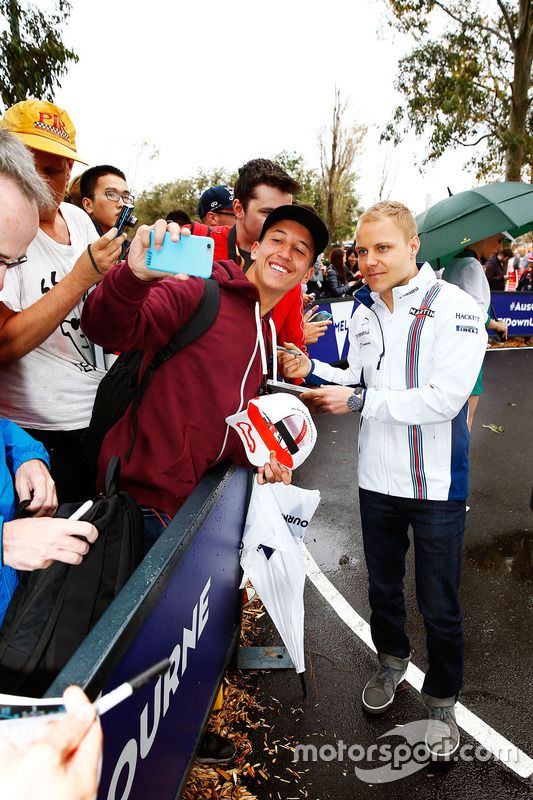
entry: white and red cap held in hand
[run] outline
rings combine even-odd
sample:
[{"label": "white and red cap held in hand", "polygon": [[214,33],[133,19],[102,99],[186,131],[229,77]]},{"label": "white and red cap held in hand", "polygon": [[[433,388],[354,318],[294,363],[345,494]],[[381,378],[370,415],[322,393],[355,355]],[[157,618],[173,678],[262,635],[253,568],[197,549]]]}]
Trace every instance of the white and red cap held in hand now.
[{"label": "white and red cap held in hand", "polygon": [[253,466],[262,466],[269,461],[272,450],[279,463],[291,469],[300,466],[313,449],[317,439],[317,432],[310,413],[304,404],[296,397],[282,392],[275,394],[262,396],[250,400],[245,410],[226,418],[226,422],[236,430],[243,444],[249,461]]}]

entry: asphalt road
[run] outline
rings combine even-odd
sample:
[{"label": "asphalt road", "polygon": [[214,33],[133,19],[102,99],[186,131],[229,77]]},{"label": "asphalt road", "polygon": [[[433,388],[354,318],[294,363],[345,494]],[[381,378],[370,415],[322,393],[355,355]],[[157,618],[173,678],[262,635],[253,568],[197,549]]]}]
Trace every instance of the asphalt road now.
[{"label": "asphalt road", "polygon": [[[489,352],[485,364],[485,388],[474,423],[471,446],[470,512],[467,516],[462,593],[466,640],[465,681],[461,701],[467,708],[533,758],[533,661],[532,657],[533,601],[533,515],[528,507],[533,479],[533,350]],[[353,760],[347,757],[292,763],[292,751],[280,748],[268,782],[253,787],[259,798],[310,798],[314,800],[366,798],[449,800],[456,798],[516,799],[532,796],[533,784],[485,754],[449,765],[422,765],[415,773],[405,777],[401,765],[372,779],[367,770],[382,763],[360,755],[374,743],[398,745],[398,737],[378,738],[398,725],[426,718],[425,709],[416,690],[404,683],[389,714],[371,718],[360,709],[361,688],[374,670],[375,658],[367,646],[352,632],[308,581],[305,593],[308,698],[303,700],[297,676],[288,671],[274,671],[256,676],[260,698],[266,704],[265,723],[275,726],[268,740],[333,746],[321,752],[329,757],[340,748],[355,745]],[[296,483],[307,488],[319,488],[323,498],[306,536],[306,545],[326,576],[365,620],[369,619],[366,576],[358,511],[355,457],[357,433],[353,415],[318,418],[319,442],[311,458],[297,472]],[[410,557],[406,578],[406,601],[414,664],[425,668],[425,639],[422,621],[416,606],[413,565]],[[263,643],[279,643],[276,634],[267,623],[261,633]],[[265,746],[261,729],[252,737],[258,761]],[[504,433],[495,433],[482,425],[502,425]],[[476,748],[477,742],[463,733],[462,742]]]}]

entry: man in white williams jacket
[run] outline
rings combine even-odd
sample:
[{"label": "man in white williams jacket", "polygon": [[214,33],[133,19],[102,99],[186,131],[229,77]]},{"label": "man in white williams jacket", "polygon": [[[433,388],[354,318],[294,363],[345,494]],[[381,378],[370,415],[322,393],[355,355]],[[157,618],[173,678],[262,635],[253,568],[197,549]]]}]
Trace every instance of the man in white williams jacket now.
[{"label": "man in white williams jacket", "polygon": [[416,257],[420,244],[414,218],[403,204],[387,201],[376,204],[360,217],[356,233],[359,267],[368,284],[354,295],[361,302],[350,322],[347,371],[305,357],[302,353],[284,353],[280,358],[286,376],[303,378],[322,387],[301,395],[317,411],[325,413],[359,413],[359,491],[363,538],[368,571],[372,637],[379,656],[379,669],[363,689],[362,700],[366,712],[380,715],[392,705],[397,685],[404,677],[410,658],[410,646],[406,633],[403,588],[409,525],[413,528],[417,600],[427,632],[428,667],[421,693],[430,713],[425,742],[433,758],[449,759],[460,745],[454,709],[463,679],[463,632],[459,590],[467,491],[469,433],[467,423],[468,400],[486,351],[487,335],[477,302],[457,287],[438,280],[429,264],[417,265]]}]

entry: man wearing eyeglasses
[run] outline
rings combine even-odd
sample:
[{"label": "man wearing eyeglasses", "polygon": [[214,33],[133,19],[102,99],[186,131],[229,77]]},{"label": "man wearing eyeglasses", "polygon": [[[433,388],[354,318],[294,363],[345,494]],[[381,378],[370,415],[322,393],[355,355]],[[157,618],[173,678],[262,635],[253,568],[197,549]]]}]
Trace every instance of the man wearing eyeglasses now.
[{"label": "man wearing eyeglasses", "polygon": [[[51,467],[60,501],[76,501],[93,495],[97,459],[89,444],[88,428],[97,387],[105,372],[103,354],[82,334],[80,320],[83,303],[89,289],[99,281],[120,255],[125,236],[115,237],[113,229],[99,239],[91,221],[84,211],[62,201],[74,161],[83,161],[77,153],[74,127],[66,111],[47,101],[25,100],[8,109],[0,122],[0,127],[8,130],[32,152],[37,172],[46,182],[53,196],[52,206],[40,209],[38,232],[25,253],[1,253],[11,260],[0,295],[0,359],[2,390],[0,397],[0,417],[11,419],[45,445],[51,456]],[[26,261],[13,264],[12,257],[26,255]]]},{"label": "man wearing eyeglasses", "polygon": [[[81,177],[80,184],[81,201],[84,209],[91,218],[99,235],[106,233],[113,228],[118,215],[125,204],[133,205],[135,199],[129,190],[124,173],[119,169],[110,165],[99,165],[86,170]],[[124,258],[129,247],[129,240],[124,240],[121,257]]]}]

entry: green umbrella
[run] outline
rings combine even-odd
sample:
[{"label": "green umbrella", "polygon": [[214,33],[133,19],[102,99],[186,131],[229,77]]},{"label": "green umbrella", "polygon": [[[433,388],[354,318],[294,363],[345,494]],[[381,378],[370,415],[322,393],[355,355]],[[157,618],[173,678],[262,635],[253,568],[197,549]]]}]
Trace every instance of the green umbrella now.
[{"label": "green umbrella", "polygon": [[487,237],[506,231],[514,237],[533,229],[533,185],[519,182],[500,182],[482,186],[453,195],[433,205],[416,218],[421,243],[421,247],[417,260],[428,261],[436,268],[443,267],[455,255],[470,245]]}]

